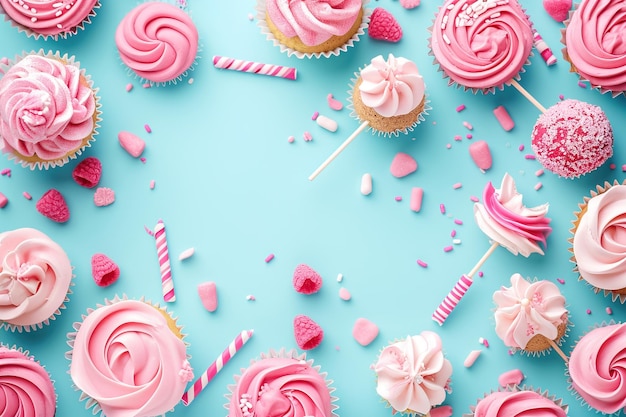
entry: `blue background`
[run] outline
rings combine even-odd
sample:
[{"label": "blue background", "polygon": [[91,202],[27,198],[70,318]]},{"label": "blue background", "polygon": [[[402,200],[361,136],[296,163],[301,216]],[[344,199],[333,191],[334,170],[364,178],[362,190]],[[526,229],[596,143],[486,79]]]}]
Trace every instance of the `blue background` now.
[{"label": "blue background", "polygon": [[[570,259],[569,230],[579,203],[598,183],[624,179],[624,96],[615,98],[578,85],[560,51],[561,24],[551,19],[537,0],[523,1],[533,22],[560,61],[549,68],[536,52],[520,81],[546,108],[558,101],[560,94],[602,106],[615,131],[614,170],[608,164],[574,181],[548,173],[539,178],[534,173],[542,166],[530,158],[530,134],[539,111],[512,87],[487,96],[448,86],[428,52],[429,29],[440,2],[426,1],[416,9],[406,10],[395,0],[371,1],[368,7],[384,7],[396,17],[405,33],[397,45],[364,37],[349,51],[331,59],[299,59],[285,55],[262,35],[254,19],[255,1],[189,1],[189,10],[198,27],[203,47],[190,82],[147,89],[121,64],[113,38],[118,23],[136,1],[104,1],[92,23],[73,37],[58,41],[28,38],[6,22],[0,23],[0,57],[43,48],[76,56],[100,90],[103,118],[95,144],[82,155],[99,157],[104,167],[100,186],[113,188],[117,200],[109,207],[95,207],[92,190],[78,186],[70,176],[77,161],[49,171],[31,171],[1,157],[0,169],[11,168],[11,176],[0,176],[0,190],[10,201],[0,212],[0,230],[31,226],[44,231],[64,247],[74,266],[74,292],[61,316],[45,328],[28,334],[0,330],[0,342],[28,348],[52,374],[58,394],[58,416],[88,416],[68,374],[66,335],[88,309],[117,294],[163,302],[154,239],[145,232],[163,218],[166,225],[177,301],[167,306],[185,330],[197,377],[242,329],[255,329],[254,337],[188,408],[179,403],[172,416],[226,415],[224,395],[233,375],[261,353],[272,349],[296,347],[292,329],[293,317],[306,313],[324,329],[324,343],[307,354],[334,380],[340,416],[387,416],[391,414],[375,393],[375,376],[370,368],[382,347],[393,340],[426,330],[438,331],[453,367],[452,392],[445,401],[459,417],[484,393],[497,388],[499,374],[517,367],[524,372],[527,385],[547,390],[570,404],[570,415],[594,415],[569,392],[563,360],[554,353],[538,357],[510,354],[494,331],[492,294],[515,273],[557,282],[566,297],[572,323],[563,351],[569,353],[575,341],[597,322],[625,320],[625,307],[578,281]],[[332,94],[346,105],[348,85],[355,72],[377,54],[391,54],[415,60],[424,77],[432,110],[413,133],[390,139],[363,132],[313,183],[306,178],[358,125],[346,108],[337,112],[328,107],[325,96]],[[505,171],[512,175],[527,207],[549,202],[553,229],[545,256],[516,257],[499,247],[483,266],[483,273],[442,328],[431,319],[432,312],[463,272],[468,272],[490,245],[473,220],[471,196],[480,196],[487,181],[499,185]],[[218,55],[297,67],[298,81],[214,69],[211,56]],[[72,216],[66,224],[56,224],[35,211],[35,201],[50,187],[63,192]],[[121,279],[109,288],[98,288],[92,280],[90,258],[101,251],[120,265]],[[291,286],[292,272],[298,263],[309,264],[325,278],[321,292],[309,297],[298,293]],[[117,135],[122,129],[139,135],[146,141],[145,164],[127,154],[118,144]],[[494,167],[482,174],[469,157],[468,146],[480,138],[490,143]],[[380,326],[379,338],[365,348],[351,336],[353,323],[361,316]],[[418,160],[418,171],[404,178],[394,178],[388,170],[396,152],[406,152]],[[220,305],[215,313],[205,311],[196,292],[198,283],[215,281]],[[491,112],[504,103],[517,125],[511,132],[504,132]],[[310,119],[316,110],[340,123],[336,133],[323,130]],[[422,209],[418,214],[409,209],[410,190],[417,185],[425,190]],[[374,193],[364,197],[359,190],[361,176],[367,172],[374,178]],[[471,369],[462,365],[471,350],[484,349]],[[445,253],[454,228],[462,243]],[[471,122],[473,139],[454,140],[454,136],[469,133],[462,122]],[[342,301],[337,294],[342,285],[352,293],[351,301]],[[177,255],[193,246],[195,256],[180,262]],[[309,143],[301,139],[306,130],[314,137]],[[429,263],[427,269],[416,265],[417,258]],[[480,337],[489,340],[489,348],[479,345]],[[462,103],[467,107],[461,114],[454,109]],[[30,201],[21,196],[25,190],[34,197]],[[276,255],[270,263],[264,261],[270,252]],[[144,124],[150,124],[153,133],[145,133]],[[130,93],[124,89],[129,82],[135,86]]]}]

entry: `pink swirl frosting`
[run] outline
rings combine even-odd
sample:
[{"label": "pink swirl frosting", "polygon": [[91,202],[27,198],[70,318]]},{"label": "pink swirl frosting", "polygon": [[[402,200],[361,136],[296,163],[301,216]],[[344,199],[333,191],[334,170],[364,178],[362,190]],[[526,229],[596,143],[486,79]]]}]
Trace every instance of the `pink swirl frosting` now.
[{"label": "pink swirl frosting", "polygon": [[171,4],[160,2],[147,2],[139,5],[129,12],[122,20],[118,26],[115,35],[115,41],[122,61],[139,76],[149,81],[160,83],[170,82],[182,76],[194,63],[198,49],[199,40],[197,28],[189,16],[182,10]]},{"label": "pink swirl frosting", "polygon": [[483,195],[483,203],[475,203],[474,208],[474,217],[479,227],[490,239],[506,248],[515,255],[521,254],[526,257],[533,253],[545,254],[538,243],[546,245],[546,239],[553,229],[549,225],[551,219],[547,217],[548,203],[529,209],[522,204],[523,195],[517,192],[514,180],[507,172],[503,178],[500,190],[496,190],[490,181],[486,186]]},{"label": "pink swirl frosting", "polygon": [[162,312],[144,302],[132,300],[121,300],[108,305],[102,306],[91,312],[84,319],[75,335],[71,357],[70,375],[75,385],[87,395],[97,401],[105,416],[112,417],[156,416],[168,412],[179,402],[188,382],[193,378],[193,373],[187,360],[185,343],[168,327],[168,322]]},{"label": "pink swirl frosting", "polygon": [[362,0],[309,0],[305,1],[299,0],[266,0],[266,11],[271,21],[281,33],[290,38],[297,36],[305,45],[314,46],[322,44],[333,36],[344,36],[354,24],[362,7]]},{"label": "pink swirl frosting", "polygon": [[56,394],[50,377],[44,368],[32,358],[17,350],[0,346],[0,417],[54,417],[56,410]]},{"label": "pink swirl frosting", "polygon": [[531,23],[517,0],[446,0],[436,16],[431,29],[432,33],[430,41],[431,51],[436,60],[450,80],[450,84],[457,83],[467,88],[488,91],[501,87],[519,74],[530,55],[533,44],[533,36]]},{"label": "pink swirl frosting", "polygon": [[589,332],[578,341],[569,358],[568,370],[574,390],[593,408],[607,414],[616,413],[621,410],[626,412],[626,351],[623,346],[626,339],[626,324],[612,324],[597,328]]},{"label": "pink swirl frosting", "polygon": [[36,156],[44,160],[55,160],[63,157],[68,153],[81,147],[83,140],[91,135],[95,125],[94,116],[97,108],[93,90],[83,79],[80,69],[74,65],[65,63],[60,60],[36,55],[28,55],[12,66],[0,80],[0,134],[5,152],[16,152],[26,157]]},{"label": "pink swirl frosting", "polygon": [[413,110],[422,102],[425,92],[425,84],[415,63],[407,59],[389,54],[387,61],[380,55],[372,59],[370,64],[360,71],[361,82],[359,89],[361,99],[366,106],[373,108],[376,112],[385,117],[397,116],[407,114]]},{"label": "pink swirl frosting", "polygon": [[567,417],[566,409],[558,405],[552,400],[534,391],[523,390],[519,391],[503,391],[493,392],[482,399],[477,403],[473,416],[479,417]]},{"label": "pink swirl frosting", "polygon": [[0,233],[0,259],[2,263],[0,267],[0,320],[18,326],[33,326],[44,322],[53,315],[64,302],[72,279],[72,269],[70,261],[62,248],[43,233],[37,230],[29,228],[23,228]]},{"label": "pink swirl frosting", "polygon": [[510,277],[511,287],[503,287],[499,290],[494,292],[493,299],[497,306],[495,312],[495,329],[497,334],[503,341],[506,346],[525,349],[529,341],[536,335],[542,335],[551,340],[555,340],[558,336],[558,326],[563,323],[567,315],[564,298],[555,284],[549,281],[542,280],[531,282],[524,279],[521,275],[516,273]]},{"label": "pink swirl frosting", "polygon": [[452,372],[452,364],[443,356],[441,339],[436,333],[429,331],[423,331],[420,335],[410,336],[403,340],[384,347],[373,368],[377,375],[377,393],[390,404],[395,411],[402,412],[412,412],[421,415],[427,415],[432,407],[440,404],[446,399],[446,393],[449,389],[449,382]]},{"label": "pink swirl frosting", "polygon": [[12,20],[16,23],[41,35],[52,36],[71,31],[79,25],[92,14],[96,14],[92,12],[99,0],[25,0],[21,1],[9,0],[0,0],[0,9]]},{"label": "pink swirl frosting", "polygon": [[626,287],[626,208],[623,203],[626,199],[626,185],[614,185],[605,192],[595,196],[587,202],[586,209],[576,229],[573,240],[573,252],[578,271],[585,280],[596,288],[611,290],[618,290]]},{"label": "pink swirl frosting", "polygon": [[236,377],[236,384],[231,390],[228,417],[329,417],[334,415],[330,390],[322,374],[315,368],[311,366],[311,361],[288,357],[267,357],[252,363],[240,376]]},{"label": "pink swirl frosting", "polygon": [[575,67],[576,71],[584,78],[590,81],[594,87],[599,87],[602,91],[623,92],[626,88],[626,3],[620,0],[600,1],[594,1],[582,0],[572,15],[565,29],[564,41],[566,48],[562,51]]}]

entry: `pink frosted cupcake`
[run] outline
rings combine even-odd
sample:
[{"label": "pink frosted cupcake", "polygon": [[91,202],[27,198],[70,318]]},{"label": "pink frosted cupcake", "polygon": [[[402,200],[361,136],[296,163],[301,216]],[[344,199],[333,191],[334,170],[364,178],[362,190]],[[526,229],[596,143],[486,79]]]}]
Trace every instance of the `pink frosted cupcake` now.
[{"label": "pink frosted cupcake", "polygon": [[100,6],[99,0],[73,0],[69,1],[53,0],[18,1],[14,0],[0,0],[0,13],[5,14],[5,19],[22,32],[36,39],[40,37],[53,39],[64,38],[74,35],[86,25],[90,23],[92,18],[96,16],[96,11]]},{"label": "pink frosted cupcake", "polygon": [[516,273],[510,277],[511,287],[503,286],[492,295],[496,306],[494,314],[496,333],[509,348],[531,354],[544,353],[552,348],[554,344],[560,345],[566,334],[568,326],[568,312],[565,306],[565,299],[556,285],[550,281],[542,280],[529,281]]},{"label": "pink frosted cupcake", "polygon": [[40,231],[30,228],[22,228],[0,233],[0,326],[15,331],[29,331],[41,328],[59,315],[67,302],[73,275],[71,263],[63,249],[49,237]]},{"label": "pink frosted cupcake", "polygon": [[226,396],[230,401],[224,406],[228,411],[228,417],[268,416],[279,417],[336,417],[335,411],[337,398],[332,395],[334,388],[331,387],[332,381],[326,379],[326,373],[320,371],[320,366],[314,366],[311,359],[306,360],[306,353],[299,354],[296,350],[286,351],[282,349],[261,355],[259,359],[252,360],[249,366],[241,371],[240,375],[235,376],[235,383],[228,386],[229,392]]},{"label": "pink frosted cupcake", "polygon": [[376,392],[392,409],[392,413],[400,413],[412,416],[427,416],[432,408],[445,402],[446,394],[451,392],[450,383],[452,368],[450,361],[444,358],[441,340],[436,333],[424,330],[421,334],[407,337],[406,339],[397,341],[383,348],[373,368],[377,376],[377,383]]},{"label": "pink frosted cupcake", "polygon": [[537,416],[546,417],[567,417],[569,406],[564,404],[562,400],[550,395],[547,391],[542,392],[540,389],[535,390],[532,388],[514,386],[504,390],[495,391],[487,394],[474,405],[470,407],[471,413],[462,415],[465,417],[533,417]]},{"label": "pink frosted cupcake", "polygon": [[115,40],[121,59],[131,72],[137,75],[142,81],[157,85],[176,83],[186,77],[194,67],[199,47],[199,38],[196,26],[188,14],[179,8],[171,4],[158,1],[150,1],[138,5],[127,14],[118,25],[115,36]]},{"label": "pink frosted cupcake", "polygon": [[76,331],[68,334],[68,344],[73,348],[65,355],[71,361],[70,376],[77,389],[83,392],[81,399],[87,399],[86,408],[93,408],[93,414],[101,413],[107,417],[145,416],[159,416],[173,409],[179,402],[188,384],[193,378],[193,372],[188,361],[187,346],[180,328],[173,317],[163,308],[142,301],[116,298],[89,310],[81,322],[73,324]]},{"label": "pink frosted cupcake", "polygon": [[56,412],[56,392],[52,381],[48,373],[42,365],[33,358],[28,352],[16,347],[11,348],[0,345],[0,406],[1,404],[0,415],[4,416],[35,417],[54,417]]},{"label": "pink frosted cupcake", "polygon": [[263,34],[284,52],[290,56],[294,55],[299,58],[315,58],[335,56],[353,46],[363,34],[369,22],[370,11],[364,7],[368,0],[304,0],[296,2],[285,0],[257,0],[257,18]]},{"label": "pink frosted cupcake", "polygon": [[90,78],[72,56],[40,50],[20,56],[1,69],[6,71],[0,79],[0,150],[18,163],[25,167],[46,169],[64,165],[71,159],[75,159],[94,142],[101,114],[97,92]]}]

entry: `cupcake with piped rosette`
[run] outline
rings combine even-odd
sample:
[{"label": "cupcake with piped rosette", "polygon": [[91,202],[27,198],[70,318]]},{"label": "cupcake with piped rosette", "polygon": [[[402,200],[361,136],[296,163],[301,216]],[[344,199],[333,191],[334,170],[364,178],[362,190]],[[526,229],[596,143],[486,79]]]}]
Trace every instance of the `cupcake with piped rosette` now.
[{"label": "cupcake with piped rosette", "polygon": [[463,414],[463,417],[533,417],[537,416],[546,417],[567,417],[569,406],[563,403],[563,400],[540,389],[536,389],[529,387],[510,386],[504,389],[487,393],[473,405],[470,408],[470,413]]}]

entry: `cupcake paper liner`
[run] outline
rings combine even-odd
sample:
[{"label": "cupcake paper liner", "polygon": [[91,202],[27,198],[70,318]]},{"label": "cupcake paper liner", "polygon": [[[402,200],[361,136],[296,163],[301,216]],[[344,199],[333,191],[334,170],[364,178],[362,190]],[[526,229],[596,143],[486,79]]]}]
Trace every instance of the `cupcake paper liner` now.
[{"label": "cupcake paper liner", "polygon": [[59,51],[54,52],[41,49],[38,51],[24,52],[13,59],[6,62],[0,62],[0,74],[6,73],[11,67],[19,62],[26,57],[31,55],[35,55],[57,60],[62,61],[68,65],[74,66],[80,70],[80,74],[88,84],[94,94],[95,106],[95,120],[93,129],[89,138],[83,142],[79,148],[60,158],[52,160],[32,161],[25,160],[19,155],[17,155],[10,150],[5,149],[0,139],[0,151],[6,154],[9,160],[13,160],[16,164],[32,169],[47,170],[53,168],[63,166],[73,159],[77,159],[82,154],[85,149],[90,147],[95,142],[100,126],[102,112],[98,88],[94,87],[91,76],[87,74],[85,69],[80,67],[80,62],[76,60],[75,56],[70,56],[66,53],[62,55]]},{"label": "cupcake paper liner", "polygon": [[349,47],[353,47],[360,39],[364,34],[366,29],[369,25],[370,18],[372,11],[366,7],[370,0],[362,0],[363,14],[361,25],[349,40],[344,44],[330,51],[310,53],[307,53],[295,50],[284,45],[276,38],[269,28],[266,19],[266,0],[258,0],[256,7],[256,18],[262,34],[265,35],[267,40],[271,41],[274,45],[279,47],[281,52],[286,53],[289,57],[294,56],[300,59],[307,58],[328,58],[332,56],[337,56],[341,53],[347,51]]},{"label": "cupcake paper liner", "polygon": [[514,385],[516,386],[509,386],[506,388],[501,388],[501,387],[494,391],[494,390],[485,393],[482,398],[477,399],[476,403],[470,406],[470,413],[464,413],[461,417],[475,417],[475,409],[478,403],[483,399],[487,397],[495,392],[509,392],[532,391],[536,393],[553,402],[567,414],[569,410],[569,405],[563,403],[563,399],[557,397],[557,396],[549,394],[548,390],[543,390],[543,391],[539,388],[534,388],[531,386],[525,386],[527,385],[520,386]]},{"label": "cupcake paper liner", "polygon": [[[4,15],[4,20],[10,22],[11,26],[15,27],[20,33],[24,33],[27,37],[31,37],[37,40],[40,38],[47,41],[49,39],[55,41],[62,39],[66,39],[72,36],[77,35],[79,31],[84,30],[86,26],[92,23],[92,19],[96,17],[97,11],[101,6],[100,0],[98,0],[87,15],[83,19],[79,24],[66,31],[61,32],[57,34],[43,34],[36,31],[15,21],[9,16],[0,4],[0,14]],[[63,2],[59,1],[62,5]]]},{"label": "cupcake paper liner", "polygon": [[626,185],[626,179],[621,182],[614,179],[613,184],[606,180],[603,185],[596,185],[596,190],[590,190],[590,196],[583,196],[583,203],[578,204],[578,210],[573,213],[575,218],[572,222],[572,226],[570,229],[571,236],[568,240],[570,246],[568,249],[571,254],[570,261],[575,265],[572,272],[579,273],[578,280],[583,282],[588,286],[597,294],[601,293],[606,297],[610,297],[613,302],[619,301],[622,304],[626,303],[626,293],[622,294],[616,292],[612,290],[603,289],[595,286],[586,281],[579,271],[573,248],[573,238],[582,217],[586,212],[586,208],[589,201],[594,197],[605,192],[613,186],[622,185]]}]

